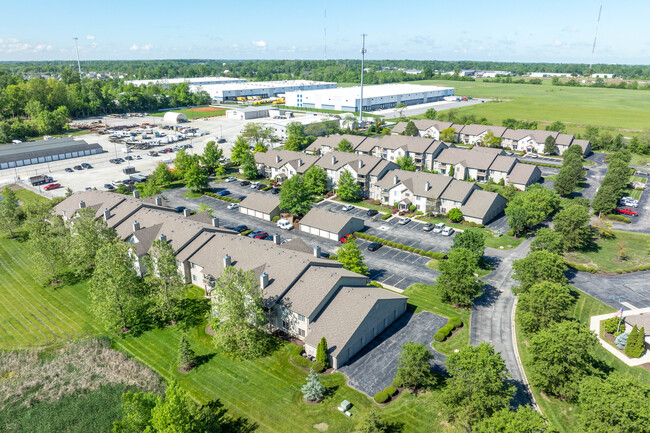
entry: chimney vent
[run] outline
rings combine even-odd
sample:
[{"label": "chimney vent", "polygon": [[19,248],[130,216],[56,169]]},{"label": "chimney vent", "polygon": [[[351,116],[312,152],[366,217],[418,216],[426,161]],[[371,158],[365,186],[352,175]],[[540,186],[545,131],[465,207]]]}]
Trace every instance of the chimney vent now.
[{"label": "chimney vent", "polygon": [[183,216],[185,217],[189,217],[191,215],[191,211],[187,208],[183,210]]},{"label": "chimney vent", "polygon": [[319,246],[315,246],[313,250],[313,255],[317,258],[321,258],[321,247]]},{"label": "chimney vent", "polygon": [[265,272],[263,272],[260,277],[260,287],[261,289],[265,289],[268,285],[269,281],[269,275]]},{"label": "chimney vent", "polygon": [[359,169],[363,168],[364,166],[364,164],[362,160],[359,160]]},{"label": "chimney vent", "polygon": [[396,185],[399,181],[399,179],[397,175],[395,175],[394,178],[394,185]]},{"label": "chimney vent", "polygon": [[430,182],[428,181],[426,181],[425,186],[425,191],[429,191],[431,188]]},{"label": "chimney vent", "polygon": [[140,223],[138,221],[134,221],[133,224],[133,230],[134,232],[140,229]]},{"label": "chimney vent", "polygon": [[104,211],[104,220],[107,221],[108,221],[108,220],[111,216],[110,211],[107,207]]},{"label": "chimney vent", "polygon": [[141,198],[140,197],[140,194],[138,189],[134,189],[133,193],[133,197],[137,199]]},{"label": "chimney vent", "polygon": [[300,157],[297,161],[298,167],[301,167],[303,164],[303,162],[301,158]]},{"label": "chimney vent", "polygon": [[159,237],[160,240],[165,243],[167,242],[167,239],[165,234],[161,234]]},{"label": "chimney vent", "polygon": [[281,159],[280,156],[281,155],[275,155],[275,162],[278,163],[279,163]]},{"label": "chimney vent", "polygon": [[337,160],[335,156],[332,156],[332,163],[334,166],[337,162]]},{"label": "chimney vent", "polygon": [[230,266],[231,266],[231,255],[230,257],[227,253],[223,259],[223,264],[224,268]]},{"label": "chimney vent", "polygon": [[82,209],[86,207],[86,205],[85,201],[81,200],[79,203],[79,208]]},{"label": "chimney vent", "polygon": [[215,217],[212,218],[212,223],[213,227],[218,228],[219,226],[219,218]]},{"label": "chimney vent", "polygon": [[155,204],[158,206],[162,206],[162,198],[160,196],[156,196],[155,199]]}]

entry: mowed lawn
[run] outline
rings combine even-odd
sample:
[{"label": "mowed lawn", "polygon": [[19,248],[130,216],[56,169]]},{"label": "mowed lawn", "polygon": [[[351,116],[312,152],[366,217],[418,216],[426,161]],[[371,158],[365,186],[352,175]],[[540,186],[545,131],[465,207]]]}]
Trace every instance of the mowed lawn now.
[{"label": "mowed lawn", "polygon": [[37,347],[61,343],[67,340],[78,338],[82,336],[99,334],[100,330],[96,325],[88,309],[89,303],[87,282],[70,285],[63,285],[59,287],[43,286],[35,279],[32,260],[32,252],[27,243],[17,239],[10,239],[4,234],[0,234],[0,311],[0,350],[20,349],[28,347]]},{"label": "mowed lawn", "polygon": [[[595,243],[593,247],[585,251],[575,251],[566,253],[565,258],[570,261],[599,269],[608,272],[614,272],[621,270],[636,268],[640,266],[650,265],[650,257],[648,253],[648,248],[650,245],[650,235],[648,234],[614,230],[616,237],[611,239],[605,239]],[[618,258],[622,246],[625,251],[625,255],[623,259]]]},{"label": "mowed lawn", "polygon": [[589,125],[631,131],[650,130],[650,92],[646,91],[602,88],[591,88],[552,86],[547,81],[544,85],[514,84],[436,80],[424,80],[409,83],[454,87],[457,95],[479,98],[500,99],[504,101],[486,103],[459,109],[459,113],[475,115],[481,117],[486,117],[491,124],[500,125],[503,119],[510,118],[540,122],[546,124],[557,120],[567,123],[571,133],[581,132],[582,128]]},{"label": "mowed lawn", "polygon": [[222,108],[203,107],[204,109],[199,108],[193,109],[188,109],[168,110],[163,112],[153,113],[149,114],[152,116],[159,117],[164,117],[164,114],[168,111],[179,112],[185,114],[190,120],[198,118],[217,116],[225,115],[227,110]]}]

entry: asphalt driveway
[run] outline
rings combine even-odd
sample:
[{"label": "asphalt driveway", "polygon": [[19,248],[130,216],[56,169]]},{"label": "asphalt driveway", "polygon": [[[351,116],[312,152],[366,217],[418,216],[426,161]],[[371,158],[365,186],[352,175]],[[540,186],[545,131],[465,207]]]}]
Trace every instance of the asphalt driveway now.
[{"label": "asphalt driveway", "polygon": [[424,343],[435,357],[431,362],[433,372],[445,374],[445,356],[431,348],[430,344],[436,331],[447,323],[446,318],[425,311],[417,314],[408,311],[389,327],[374,339],[346,365],[338,369],[348,377],[348,384],[371,397],[376,393],[391,385],[397,370],[399,353],[402,345],[410,341]]},{"label": "asphalt driveway", "polygon": [[645,308],[650,307],[650,271],[638,272],[631,273],[613,276],[600,276],[585,272],[578,272],[574,270],[570,270],[566,273],[571,283],[579,289],[598,299],[616,309],[623,307],[628,309],[635,308]]}]

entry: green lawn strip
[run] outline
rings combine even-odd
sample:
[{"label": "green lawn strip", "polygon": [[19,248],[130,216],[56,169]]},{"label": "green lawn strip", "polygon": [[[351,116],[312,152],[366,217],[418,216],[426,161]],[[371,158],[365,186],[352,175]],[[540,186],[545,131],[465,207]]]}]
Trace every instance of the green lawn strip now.
[{"label": "green lawn strip", "polygon": [[[322,113],[335,114],[350,115],[359,116],[359,112],[354,112],[326,109],[315,108],[299,107],[288,106],[280,104],[278,104],[277,107],[278,108],[290,110],[301,111],[318,112]],[[364,116],[369,117],[378,118],[382,118],[385,116],[364,112]]]},{"label": "green lawn strip", "polygon": [[648,168],[650,168],[650,167],[647,167],[647,164],[650,163],[650,155],[645,155],[631,154],[632,158],[630,164],[631,165],[636,166],[640,166]]},{"label": "green lawn strip", "polygon": [[[608,272],[615,272],[635,269],[642,266],[646,266],[650,265],[650,257],[647,249],[650,242],[650,235],[642,233],[630,232],[614,230],[616,237],[612,239],[604,239],[594,244],[593,248],[590,247],[588,250],[574,251],[565,254],[565,258],[572,262],[589,266],[595,265],[597,269]],[[619,247],[617,243],[621,243],[626,250],[627,259],[619,261]]]},{"label": "green lawn strip", "polygon": [[[158,117],[164,117],[165,113],[170,112],[176,112],[181,113],[186,115],[190,120],[199,118],[217,116],[225,115],[227,110],[224,108],[218,108],[219,111],[209,110],[191,111],[191,109],[172,109],[161,112],[154,113],[150,113],[151,116]],[[210,108],[208,107],[196,107],[199,108]]]},{"label": "green lawn strip", "polygon": [[337,198],[334,201],[346,204],[351,204],[355,206],[364,208],[369,209],[373,209],[384,214],[388,213],[392,213],[391,209],[385,206],[376,205],[365,202],[360,200],[356,201],[347,201]]},{"label": "green lawn strip", "polygon": [[23,204],[30,201],[47,202],[51,200],[41,195],[24,188],[20,188],[15,191],[17,198],[19,203]]},{"label": "green lawn strip", "polygon": [[182,196],[189,199],[193,199],[202,197],[204,194],[200,192],[186,191],[188,192],[183,193]]}]

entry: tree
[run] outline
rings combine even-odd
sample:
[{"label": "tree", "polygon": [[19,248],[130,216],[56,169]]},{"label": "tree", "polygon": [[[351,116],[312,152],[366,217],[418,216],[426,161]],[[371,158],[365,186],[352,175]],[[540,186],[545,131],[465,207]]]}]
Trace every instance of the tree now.
[{"label": "tree", "polygon": [[234,142],[231,151],[231,160],[237,165],[241,164],[242,160],[246,154],[251,153],[251,150],[248,143],[244,137],[238,136]]},{"label": "tree", "polygon": [[544,250],[556,254],[563,254],[565,250],[564,241],[562,235],[556,231],[548,228],[541,228],[536,231],[535,236],[530,245],[530,251],[539,251]]},{"label": "tree", "polygon": [[566,249],[579,249],[588,244],[592,236],[592,230],[589,225],[591,218],[586,207],[579,205],[570,205],[557,213],[553,219],[554,230],[561,235],[564,241],[564,245]]},{"label": "tree", "polygon": [[409,171],[413,172],[416,171],[416,167],[413,161],[409,156],[405,155],[402,156],[398,157],[397,156],[396,161],[395,161],[397,165],[399,165],[402,170]]},{"label": "tree", "polygon": [[409,341],[402,346],[399,356],[399,361],[395,381],[402,387],[413,389],[423,388],[432,383],[432,377],[430,360],[435,359],[425,344]]},{"label": "tree", "polygon": [[146,182],[138,184],[134,187],[139,191],[141,198],[152,197],[150,196],[159,195],[163,191],[161,187],[155,184],[154,178],[149,178]]},{"label": "tree", "polygon": [[199,208],[197,212],[200,213],[205,212],[211,217],[213,217],[214,210],[209,206],[203,202],[200,202]]},{"label": "tree", "polygon": [[205,406],[200,406],[194,402],[190,396],[183,390],[179,384],[175,382],[171,382],[166,391],[164,401],[162,397],[158,397],[156,405],[151,411],[151,424],[152,428],[155,433],[191,433],[214,432],[221,431],[221,415],[213,403]]},{"label": "tree", "polygon": [[346,114],[341,121],[341,127],[344,129],[350,130],[350,131],[358,128],[359,124],[356,117],[355,116],[351,114]]},{"label": "tree", "polygon": [[97,253],[104,246],[117,240],[114,230],[107,226],[106,222],[101,218],[95,218],[96,212],[94,209],[86,207],[78,210],[73,219],[74,223],[70,225],[70,244],[67,250],[70,266],[76,275],[85,275],[91,268],[95,266]]},{"label": "tree", "polygon": [[455,235],[452,248],[463,248],[467,249],[476,255],[479,260],[483,257],[485,246],[485,235],[481,232],[477,230],[466,230],[462,232]]},{"label": "tree", "polygon": [[580,385],[578,400],[581,412],[580,420],[585,433],[642,433],[647,432],[647,428],[650,423],[650,386],[641,383],[629,375],[616,372],[612,372],[604,378],[594,376],[584,379]]},{"label": "tree", "polygon": [[461,426],[469,427],[503,409],[507,407],[515,391],[515,387],[508,383],[510,376],[503,359],[500,354],[496,353],[492,344],[483,342],[476,346],[469,346],[461,348],[459,352],[449,355],[446,360],[447,371],[449,375],[442,398],[446,413],[450,420]]},{"label": "tree", "polygon": [[262,143],[257,143],[259,144],[256,144],[253,150],[253,154],[261,152],[262,153],[266,153],[268,150],[268,146]]},{"label": "tree", "polygon": [[546,128],[547,131],[553,131],[561,133],[565,133],[566,131],[566,126],[563,122],[559,121],[554,121],[548,126]]},{"label": "tree", "polygon": [[228,354],[249,359],[265,355],[268,350],[268,339],[263,329],[268,322],[265,310],[266,305],[262,289],[256,280],[253,271],[246,271],[229,266],[225,268],[215,282],[214,288],[211,292],[212,313],[213,313],[212,327],[215,332],[214,340],[217,347]]},{"label": "tree", "polygon": [[559,208],[560,198],[557,193],[540,185],[532,185],[522,192],[514,196],[508,203],[505,212],[509,219],[513,219],[513,225],[510,226],[517,234],[527,228],[532,228],[538,225]]},{"label": "tree", "polygon": [[101,247],[97,253],[95,270],[90,281],[90,289],[91,309],[101,323],[107,328],[115,331],[120,330],[125,331],[136,322],[142,301],[142,294],[140,288],[140,283],[134,267],[132,245],[121,242],[113,242]]},{"label": "tree", "polygon": [[563,284],[567,284],[568,281],[564,273],[567,268],[563,256],[544,250],[530,252],[525,258],[514,261],[512,278],[519,281],[520,285],[516,289],[516,293],[525,293],[534,285],[541,282],[546,281]]},{"label": "tree", "polygon": [[176,307],[183,293],[185,285],[179,272],[174,250],[171,244],[165,240],[159,238],[153,241],[149,254],[144,260],[146,271],[146,281],[158,313],[162,320],[170,320],[175,321],[176,317]]},{"label": "tree", "polygon": [[324,368],[329,368],[328,351],[328,347],[327,342],[325,337],[322,337],[317,347],[316,362],[320,363]]},{"label": "tree", "polygon": [[418,136],[419,134],[418,128],[415,125],[413,121],[409,121],[406,126],[403,135],[408,136]]},{"label": "tree", "polygon": [[400,103],[395,106],[395,112],[396,110],[399,114],[399,118],[403,117],[403,112],[407,107],[408,106],[404,103]]},{"label": "tree", "polygon": [[548,135],[545,140],[544,149],[544,153],[548,154],[552,154],[556,152],[556,144],[555,140],[552,135]]},{"label": "tree", "polygon": [[284,211],[289,212],[297,216],[302,216],[308,213],[311,208],[313,201],[312,191],[306,183],[305,176],[297,174],[284,181],[279,194],[280,202],[280,209]]},{"label": "tree", "polygon": [[551,433],[556,431],[550,426],[542,414],[529,406],[519,406],[515,411],[505,408],[494,413],[488,418],[482,420],[472,428],[472,433]]},{"label": "tree", "polygon": [[246,140],[249,145],[256,146],[260,144],[264,144],[264,142],[271,139],[272,135],[272,128],[266,128],[262,125],[264,124],[248,122],[244,127],[241,136]]},{"label": "tree", "polygon": [[221,164],[221,160],[223,157],[223,150],[219,148],[215,142],[211,140],[206,145],[203,153],[200,158],[201,162],[208,172],[209,173],[213,174],[221,169],[223,170]]},{"label": "tree", "polygon": [[348,270],[354,272],[364,275],[368,275],[369,271],[363,260],[363,256],[357,244],[355,239],[350,239],[342,245],[337,252],[336,256],[336,260],[343,264],[343,267]]},{"label": "tree", "polygon": [[158,400],[158,396],[149,393],[135,392],[129,391],[121,395],[122,405],[122,420],[114,421],[112,433],[140,433],[151,430],[151,413]]},{"label": "tree", "polygon": [[463,218],[462,212],[457,208],[453,208],[448,211],[447,216],[451,222],[460,222]]},{"label": "tree", "polygon": [[528,215],[522,204],[518,204],[510,203],[506,206],[505,213],[508,218],[508,224],[511,229],[516,237],[526,229],[527,225]]},{"label": "tree", "polygon": [[0,201],[0,229],[9,232],[10,237],[14,239],[14,231],[21,225],[21,212],[16,194],[9,186],[5,186],[2,191],[2,196],[3,200]]},{"label": "tree", "polygon": [[192,369],[196,366],[196,357],[195,353],[191,347],[189,342],[184,334],[182,333],[180,343],[179,341],[178,360],[179,368],[188,371]]},{"label": "tree", "polygon": [[642,355],[645,350],[645,331],[644,326],[639,330],[636,324],[635,324],[627,339],[627,343],[625,347],[625,354],[630,357],[634,358],[638,358]]},{"label": "tree", "polygon": [[283,147],[287,150],[298,151],[302,151],[305,137],[305,133],[304,132],[305,128],[303,124],[295,121],[291,122],[287,125],[287,131],[288,137]]},{"label": "tree", "polygon": [[569,146],[562,156],[563,156],[563,159],[567,158],[568,156],[573,154],[574,155],[581,158],[582,160],[583,152],[581,146],[577,144],[572,144],[574,145]]},{"label": "tree", "polygon": [[328,181],[326,171],[316,165],[313,165],[307,169],[304,175],[304,183],[306,187],[310,190],[312,194],[316,195],[320,195],[324,194],[327,190]]},{"label": "tree", "polygon": [[578,184],[585,176],[585,170],[582,164],[582,157],[574,152],[565,152],[562,167],[555,181],[554,186],[555,190],[562,196],[567,196],[573,192]]},{"label": "tree", "polygon": [[562,321],[542,330],[531,338],[529,351],[531,358],[530,380],[532,384],[546,393],[559,397],[572,399],[577,396],[579,383],[583,378],[597,373],[596,365],[597,361],[591,353],[598,344],[596,336],[587,328],[578,322],[570,321]]},{"label": "tree", "polygon": [[357,182],[356,178],[347,170],[343,170],[339,178],[337,189],[337,194],[339,198],[345,201],[354,201],[358,199],[360,191],[360,187]]},{"label": "tree", "polygon": [[362,416],[359,425],[358,433],[387,433],[390,431],[391,425],[390,423],[382,419],[382,417],[378,414],[374,408]]},{"label": "tree", "polygon": [[69,233],[66,229],[61,218],[53,215],[48,212],[42,215],[42,220],[37,224],[26,224],[26,228],[29,233],[29,243],[33,251],[32,259],[37,272],[43,279],[45,283],[58,284],[68,264],[66,255],[61,253],[70,245],[68,237]]},{"label": "tree", "polygon": [[439,137],[441,141],[449,143],[454,142],[455,135],[456,131],[455,128],[451,127],[442,130]]},{"label": "tree", "polygon": [[425,118],[429,120],[435,120],[437,115],[437,113],[435,109],[434,108],[431,108],[427,109],[424,115]]},{"label": "tree", "polygon": [[502,137],[496,137],[492,131],[488,131],[483,138],[483,143],[487,146],[491,148],[498,148],[502,147]]},{"label": "tree", "polygon": [[619,192],[613,185],[609,184],[601,184],[601,185],[596,193],[591,205],[595,213],[599,215],[608,213],[613,210],[617,206],[618,202]]},{"label": "tree", "polygon": [[516,312],[518,320],[524,332],[528,334],[533,334],[542,329],[548,328],[551,324],[556,323],[569,318],[569,308],[575,303],[575,299],[572,295],[568,286],[564,284],[545,281],[534,285],[526,292],[520,295]]},{"label": "tree", "polygon": [[444,302],[462,307],[471,307],[473,303],[473,299],[480,295],[482,284],[474,275],[478,268],[478,261],[475,253],[465,248],[454,248],[448,252],[448,260],[444,260],[439,263],[439,267],[441,274],[437,277],[435,285],[436,289],[441,294],[441,298]]},{"label": "tree", "polygon": [[309,401],[314,402],[319,402],[323,399],[325,390],[323,386],[320,382],[319,378],[313,369],[310,369],[307,379],[306,383],[301,389],[304,398]]},{"label": "tree", "polygon": [[198,162],[193,160],[186,168],[184,172],[184,179],[185,185],[190,191],[194,192],[198,192],[203,190],[207,188],[209,184],[208,179],[208,175],[204,169],[204,168],[200,166]]},{"label": "tree", "polygon": [[252,153],[248,152],[243,155],[240,161],[241,165],[241,169],[243,176],[247,179],[257,179],[259,176],[259,174],[255,158]]},{"label": "tree", "polygon": [[193,156],[187,153],[186,149],[183,148],[178,150],[174,159],[174,164],[176,169],[183,175],[188,168],[195,162]]},{"label": "tree", "polygon": [[173,179],[173,174],[169,171],[169,167],[164,162],[160,162],[156,167],[152,175],[151,179],[154,183],[156,185],[162,186],[166,186],[170,184]]},{"label": "tree", "polygon": [[337,151],[352,153],[354,153],[354,149],[351,142],[348,140],[344,138],[337,145],[335,149]]}]

